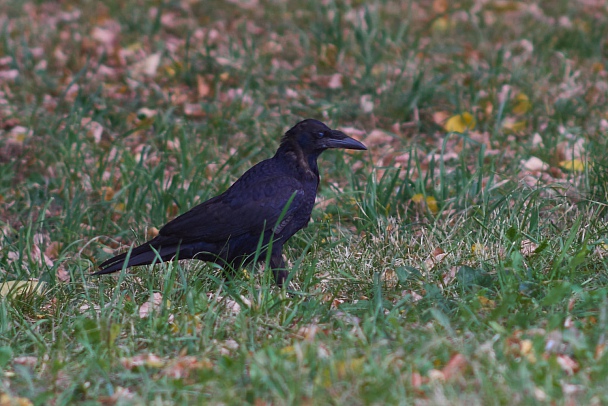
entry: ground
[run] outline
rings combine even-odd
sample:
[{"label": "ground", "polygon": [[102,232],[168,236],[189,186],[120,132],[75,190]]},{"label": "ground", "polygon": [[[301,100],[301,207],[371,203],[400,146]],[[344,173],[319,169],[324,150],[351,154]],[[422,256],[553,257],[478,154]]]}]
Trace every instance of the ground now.
[{"label": "ground", "polygon": [[[191,0],[63,1],[59,2],[0,0],[0,379],[0,405],[121,404],[548,404],[608,404],[606,335],[608,320],[608,69],[608,7],[604,1],[327,1],[241,0],[196,2]],[[284,254],[295,275],[288,291],[277,290],[264,266],[247,268],[227,282],[216,267],[195,261],[141,267],[103,278],[89,276],[103,260],[155,235],[166,221],[224,190],[250,166],[273,155],[283,132],[302,118],[316,118],[366,143],[368,152],[329,151],[320,156],[321,186],[311,223],[288,243]]]}]

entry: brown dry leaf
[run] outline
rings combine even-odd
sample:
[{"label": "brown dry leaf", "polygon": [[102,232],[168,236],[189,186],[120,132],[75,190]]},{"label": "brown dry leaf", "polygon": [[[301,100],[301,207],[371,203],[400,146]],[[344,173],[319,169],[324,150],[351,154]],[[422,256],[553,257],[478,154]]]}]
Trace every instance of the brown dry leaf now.
[{"label": "brown dry leaf", "polygon": [[62,263],[57,269],[56,272],[56,279],[61,282],[64,283],[68,283],[70,280],[70,275],[68,271]]},{"label": "brown dry leaf", "polygon": [[21,126],[15,126],[7,133],[6,141],[9,145],[22,146],[24,142],[28,139],[33,135],[33,131],[25,127]]},{"label": "brown dry leaf", "polygon": [[340,130],[349,136],[357,138],[362,136],[365,135],[365,131],[352,127],[341,127]]},{"label": "brown dry leaf", "polygon": [[133,77],[137,78],[142,76],[153,77],[156,75],[161,59],[161,53],[155,53],[148,56],[144,59],[132,65],[130,70]]},{"label": "brown dry leaf", "polygon": [[434,382],[439,381],[443,382],[445,381],[445,377],[443,372],[439,370],[435,369],[431,369],[428,373],[428,377],[431,382]]},{"label": "brown dry leaf", "polygon": [[319,326],[316,324],[311,324],[303,326],[301,326],[298,331],[297,335],[304,338],[304,340],[309,341],[313,341],[316,335],[319,330]]},{"label": "brown dry leaf", "polygon": [[531,157],[527,160],[522,160],[521,163],[523,169],[529,171],[545,171],[549,169],[549,165],[540,159],[536,157]]},{"label": "brown dry leaf", "polygon": [[396,286],[398,282],[398,278],[396,272],[392,269],[386,269],[381,275],[381,279],[385,282],[387,287],[394,287]]},{"label": "brown dry leaf", "polygon": [[443,251],[440,247],[437,247],[431,255],[426,259],[425,259],[424,263],[427,269],[430,270],[436,265],[440,263],[448,254]]},{"label": "brown dry leaf", "polygon": [[360,97],[360,106],[361,110],[365,113],[372,113],[374,108],[374,102],[372,96],[372,95],[367,94]]},{"label": "brown dry leaf", "polygon": [[557,146],[557,159],[561,161],[569,161],[583,158],[586,154],[585,145],[585,141],[583,138],[579,138],[574,142],[570,141],[566,141],[560,142]]},{"label": "brown dry leaf", "polygon": [[122,366],[127,369],[132,370],[135,368],[141,367],[143,366],[153,368],[160,368],[165,365],[165,361],[160,358],[154,354],[141,354],[134,357],[128,358],[122,358],[120,361]]},{"label": "brown dry leaf", "polygon": [[526,239],[521,242],[521,246],[520,251],[523,255],[527,257],[533,255],[535,250],[538,248],[538,244],[535,243],[528,239]]},{"label": "brown dry leaf", "polygon": [[320,60],[325,66],[333,68],[335,67],[337,62],[338,50],[335,45],[330,43],[331,44],[323,44],[321,48],[320,56]]},{"label": "brown dry leaf", "polygon": [[465,357],[461,354],[455,354],[450,360],[442,370],[443,376],[445,380],[451,380],[462,374],[468,363]]},{"label": "brown dry leaf", "polygon": [[606,345],[605,343],[600,343],[599,345],[598,343],[595,349],[595,358],[596,360],[600,359],[603,355],[605,351]]},{"label": "brown dry leaf", "polygon": [[556,360],[559,365],[566,374],[571,375],[579,371],[580,365],[575,360],[568,356],[563,354],[558,354]]},{"label": "brown dry leaf", "polygon": [[158,292],[154,292],[150,300],[142,304],[139,309],[139,317],[143,319],[148,317],[151,313],[159,309],[160,309],[163,299],[162,294]]},{"label": "brown dry leaf", "polygon": [[114,388],[114,393],[110,396],[101,396],[97,398],[97,401],[101,403],[102,405],[113,406],[117,404],[134,404],[134,400],[136,397],[135,393],[130,391],[128,388],[118,386]]},{"label": "brown dry leaf", "polygon": [[411,377],[411,381],[410,379],[411,385],[415,388],[419,388],[424,382],[422,375],[419,372],[415,371],[413,371]]},{"label": "brown dry leaf", "polygon": [[170,361],[161,372],[161,375],[174,379],[184,379],[189,377],[192,371],[207,369],[213,369],[213,364],[208,360],[197,360],[197,358],[193,356],[182,356]]},{"label": "brown dry leaf", "polygon": [[442,280],[443,284],[447,286],[448,285],[450,284],[455,280],[457,272],[459,268],[455,266],[452,266],[449,271],[445,272],[442,276]]},{"label": "brown dry leaf", "polygon": [[16,364],[25,366],[29,368],[33,368],[37,365],[38,361],[38,357],[28,356],[20,356],[22,357],[17,357],[12,360]]},{"label": "brown dry leaf", "polygon": [[402,297],[403,296],[410,295],[414,303],[424,298],[423,297],[423,296],[412,290],[405,290],[401,292]]},{"label": "brown dry leaf", "polygon": [[218,342],[214,340],[214,341],[219,349],[220,354],[226,356],[232,355],[239,348],[239,344],[234,340],[233,339],[229,339],[222,342]]},{"label": "brown dry leaf", "polygon": [[158,236],[159,232],[158,228],[152,226],[147,229],[147,237],[150,239],[155,237]]},{"label": "brown dry leaf", "polygon": [[57,241],[53,241],[46,247],[45,251],[45,255],[47,255],[50,259],[55,260],[58,258],[60,250],[61,250],[62,246],[62,244]]},{"label": "brown dry leaf", "polygon": [[81,121],[81,125],[86,131],[87,136],[93,139],[93,140],[98,145],[101,141],[104,128],[99,122],[93,121],[89,118],[83,118]]},{"label": "brown dry leaf", "polygon": [[47,255],[43,252],[42,251],[37,243],[35,243],[30,247],[31,255],[32,259],[38,262],[38,264],[42,265],[44,264],[49,267],[52,267],[54,263]]},{"label": "brown dry leaf", "polygon": [[206,113],[203,109],[201,105],[197,103],[185,103],[183,106],[183,110],[185,115],[187,116],[194,117],[205,117]]},{"label": "brown dry leaf", "polygon": [[337,73],[336,73],[331,76],[327,85],[329,89],[337,89],[342,88],[342,84],[343,78],[341,74]]},{"label": "brown dry leaf", "polygon": [[449,2],[446,0],[434,0],[433,3],[432,8],[433,6],[433,11],[439,14],[443,14],[444,13],[448,10]]},{"label": "brown dry leaf", "polygon": [[11,81],[16,79],[19,75],[19,70],[15,69],[10,69],[12,70],[4,70],[0,71],[0,80]]},{"label": "brown dry leaf", "polygon": [[101,197],[106,201],[111,201],[114,196],[114,189],[108,186],[102,186],[100,190]]},{"label": "brown dry leaf", "polygon": [[202,98],[209,96],[211,93],[211,87],[203,75],[197,75],[197,88],[198,96]]},{"label": "brown dry leaf", "polygon": [[437,111],[433,113],[432,118],[434,123],[439,126],[443,127],[450,116],[450,113],[446,111]]}]

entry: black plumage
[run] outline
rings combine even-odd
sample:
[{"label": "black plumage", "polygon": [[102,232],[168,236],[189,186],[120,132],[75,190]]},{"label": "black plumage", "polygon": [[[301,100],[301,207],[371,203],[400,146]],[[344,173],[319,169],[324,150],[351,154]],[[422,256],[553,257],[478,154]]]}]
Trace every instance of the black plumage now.
[{"label": "black plumage", "polygon": [[127,252],[114,257],[102,263],[96,275],[111,273],[128,267],[178,259],[195,259],[212,262],[235,269],[252,261],[261,241],[262,250],[258,260],[265,260],[266,249],[270,248],[270,264],[278,285],[282,286],[289,274],[282,256],[282,247],[287,240],[309,223],[319,183],[317,159],[324,150],[334,148],[366,150],[364,145],[339,131],[331,129],[321,122],[313,119],[308,119],[300,122],[286,132],[276,153],[273,157],[257,164],[247,171],[225,192],[200,204],[166,224],[155,238]]}]

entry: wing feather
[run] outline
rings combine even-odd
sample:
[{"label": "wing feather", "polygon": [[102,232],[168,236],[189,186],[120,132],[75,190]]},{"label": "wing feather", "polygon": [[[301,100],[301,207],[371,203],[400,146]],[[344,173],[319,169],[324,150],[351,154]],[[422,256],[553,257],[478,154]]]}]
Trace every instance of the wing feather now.
[{"label": "wing feather", "polygon": [[[273,230],[278,233],[284,228],[304,201],[304,190],[302,185],[296,178],[285,176],[271,176],[252,182],[237,182],[224,193],[197,206],[166,224],[160,231],[160,235],[184,239],[191,239],[218,242],[247,233],[260,233],[267,230]],[[284,208],[289,203],[287,210],[283,213]]]}]

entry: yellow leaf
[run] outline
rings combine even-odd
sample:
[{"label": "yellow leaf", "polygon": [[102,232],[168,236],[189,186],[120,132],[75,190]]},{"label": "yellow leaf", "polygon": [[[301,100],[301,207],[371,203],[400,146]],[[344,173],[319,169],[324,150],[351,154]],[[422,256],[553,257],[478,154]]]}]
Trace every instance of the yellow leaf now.
[{"label": "yellow leaf", "polygon": [[484,245],[479,243],[474,243],[471,248],[471,252],[475,255],[479,255],[483,254],[486,250],[487,249]]},{"label": "yellow leaf", "polygon": [[449,132],[455,132],[462,133],[469,129],[473,129],[476,125],[476,121],[472,114],[465,111],[464,113],[450,117],[447,121],[444,126],[445,130]]},{"label": "yellow leaf", "polygon": [[125,207],[126,207],[124,203],[116,203],[114,206],[114,208],[115,212],[122,213],[125,211]]},{"label": "yellow leaf", "polygon": [[524,114],[531,110],[532,105],[527,95],[523,93],[518,93],[515,98],[515,102],[516,102],[512,110],[514,114]]},{"label": "yellow leaf", "polygon": [[37,279],[30,279],[26,281],[15,280],[3,282],[0,286],[0,297],[6,297],[18,295],[29,295],[33,293],[42,294],[45,288],[46,284],[45,282],[42,282]]},{"label": "yellow leaf", "polygon": [[0,395],[0,406],[32,406],[33,404],[29,399],[21,397],[12,397],[7,394],[3,393],[1,394]]},{"label": "yellow leaf", "polygon": [[426,203],[428,208],[432,214],[437,214],[438,210],[438,206],[437,202],[435,198],[431,196],[428,196],[426,199]]},{"label": "yellow leaf", "polygon": [[411,199],[414,203],[418,205],[423,205],[421,204],[426,203],[426,206],[428,209],[432,214],[436,214],[438,211],[438,206],[437,202],[435,198],[431,196],[429,196],[425,198],[423,194],[415,194]]},{"label": "yellow leaf", "polygon": [[494,309],[496,305],[494,301],[485,297],[486,296],[478,296],[479,303],[481,304],[482,308],[486,309],[486,310],[490,309]]},{"label": "yellow leaf", "polygon": [[431,28],[432,32],[437,33],[442,33],[446,31],[447,31],[451,24],[447,17],[441,17],[437,19],[432,23]]},{"label": "yellow leaf", "polygon": [[295,351],[293,346],[289,346],[282,348],[280,351],[281,354],[286,355],[295,355]]},{"label": "yellow leaf", "polygon": [[522,120],[518,121],[512,118],[507,118],[503,121],[502,126],[503,130],[507,132],[513,133],[517,133],[522,131],[526,128],[527,124],[526,120]]},{"label": "yellow leaf", "polygon": [[416,194],[410,199],[415,203],[419,203],[424,199],[424,195],[422,194]]},{"label": "yellow leaf", "polygon": [[357,375],[361,373],[365,362],[365,358],[362,357],[347,361],[340,361],[336,363],[336,368],[339,379],[343,379],[349,372]]},{"label": "yellow leaf", "polygon": [[565,170],[576,172],[580,172],[584,171],[585,167],[585,162],[578,158],[575,159],[562,161],[559,163],[559,167]]}]

